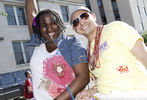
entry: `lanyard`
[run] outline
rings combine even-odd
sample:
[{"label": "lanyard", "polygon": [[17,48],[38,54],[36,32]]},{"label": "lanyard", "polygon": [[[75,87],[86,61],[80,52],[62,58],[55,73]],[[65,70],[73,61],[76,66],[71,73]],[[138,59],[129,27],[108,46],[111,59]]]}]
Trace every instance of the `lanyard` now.
[{"label": "lanyard", "polygon": [[95,40],[94,49],[92,53],[92,55],[90,55],[91,42],[89,40],[88,45],[88,59],[91,71],[92,70],[94,70],[96,68],[94,67],[99,68],[100,67],[99,54],[100,48],[99,44],[100,46],[100,40],[103,28],[103,26],[99,26],[98,28],[97,26]]}]

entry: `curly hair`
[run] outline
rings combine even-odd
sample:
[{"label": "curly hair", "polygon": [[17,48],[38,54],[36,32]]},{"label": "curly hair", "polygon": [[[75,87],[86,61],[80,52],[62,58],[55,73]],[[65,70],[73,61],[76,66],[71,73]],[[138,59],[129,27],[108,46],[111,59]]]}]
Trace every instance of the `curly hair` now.
[{"label": "curly hair", "polygon": [[37,34],[40,40],[43,40],[41,41],[45,42],[45,40],[41,33],[40,28],[40,21],[39,23],[40,16],[44,16],[45,14],[49,14],[52,20],[53,19],[54,20],[57,25],[58,25],[60,29],[58,30],[60,30],[60,34],[64,34],[62,33],[64,32],[66,27],[65,26],[59,15],[54,11],[50,9],[46,9],[48,10],[43,10],[39,12],[35,18],[33,20],[32,29],[33,27],[33,32]]}]

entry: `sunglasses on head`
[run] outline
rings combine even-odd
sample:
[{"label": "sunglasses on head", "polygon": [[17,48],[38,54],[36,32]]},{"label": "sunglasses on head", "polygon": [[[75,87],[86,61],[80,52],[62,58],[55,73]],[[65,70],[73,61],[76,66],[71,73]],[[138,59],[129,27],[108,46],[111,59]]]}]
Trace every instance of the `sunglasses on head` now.
[{"label": "sunglasses on head", "polygon": [[87,20],[89,17],[89,13],[87,12],[85,12],[83,13],[76,18],[74,19],[72,23],[73,27],[77,27],[79,24],[79,18],[83,20]]}]

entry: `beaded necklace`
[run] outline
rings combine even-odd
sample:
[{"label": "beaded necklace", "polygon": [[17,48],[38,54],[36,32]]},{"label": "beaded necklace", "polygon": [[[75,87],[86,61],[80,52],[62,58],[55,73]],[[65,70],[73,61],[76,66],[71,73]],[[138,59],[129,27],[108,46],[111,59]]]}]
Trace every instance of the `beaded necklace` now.
[{"label": "beaded necklace", "polygon": [[88,59],[91,71],[92,70],[93,70],[96,68],[94,67],[99,68],[100,67],[99,54],[99,48],[101,47],[99,47],[101,35],[102,34],[103,26],[99,26],[98,28],[97,26],[95,40],[94,49],[92,53],[92,55],[90,55],[90,51],[91,43],[89,40],[88,45],[88,51],[87,49],[88,53]]}]

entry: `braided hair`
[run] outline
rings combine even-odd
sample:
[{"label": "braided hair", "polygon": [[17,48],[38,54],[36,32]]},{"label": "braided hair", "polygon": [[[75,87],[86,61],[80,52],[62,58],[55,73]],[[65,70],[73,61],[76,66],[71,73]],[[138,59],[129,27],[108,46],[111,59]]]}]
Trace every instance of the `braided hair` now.
[{"label": "braided hair", "polygon": [[49,14],[52,20],[53,19],[54,20],[57,25],[58,25],[60,29],[59,28],[60,34],[60,35],[64,33],[62,32],[64,32],[66,27],[65,26],[63,22],[58,14],[59,13],[57,13],[54,11],[50,9],[46,9],[48,10],[43,10],[39,12],[35,18],[33,20],[32,29],[33,27],[33,32],[38,35],[38,38],[44,42],[45,42],[45,38],[42,36],[40,28],[40,24],[39,19],[40,21],[40,16],[44,16],[45,14]]}]

